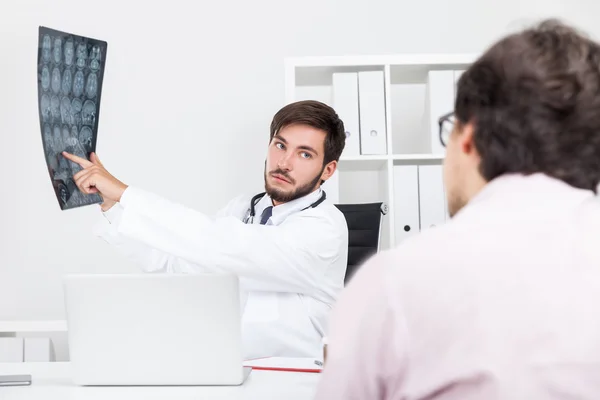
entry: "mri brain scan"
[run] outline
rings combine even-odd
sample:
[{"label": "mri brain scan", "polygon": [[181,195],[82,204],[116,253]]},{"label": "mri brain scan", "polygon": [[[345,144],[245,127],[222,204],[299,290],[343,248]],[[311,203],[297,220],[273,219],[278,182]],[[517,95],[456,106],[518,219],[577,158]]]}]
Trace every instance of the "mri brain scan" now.
[{"label": "mri brain scan", "polygon": [[87,48],[85,44],[83,43],[79,43],[77,47],[77,56],[76,54],[77,60],[77,67],[80,68],[84,68],[86,63],[87,55]]},{"label": "mri brain scan", "polygon": [[85,83],[85,79],[83,71],[79,70],[75,74],[73,85],[73,94],[75,97],[79,97],[83,94]]},{"label": "mri brain scan", "polygon": [[81,125],[82,121],[81,120],[81,113],[83,106],[83,104],[81,100],[77,98],[72,99],[71,108],[71,118],[72,124],[77,125],[75,126]]},{"label": "mri brain scan", "polygon": [[54,41],[53,54],[53,60],[55,64],[57,64],[61,63],[62,57],[62,40],[60,37],[56,37]]},{"label": "mri brain scan", "polygon": [[44,62],[49,62],[51,59],[51,54],[52,40],[50,36],[48,35],[44,35],[42,39],[42,58]]},{"label": "mri brain scan", "polygon": [[61,151],[66,151],[88,159],[89,154],[95,150],[99,121],[102,88],[107,48],[106,42],[40,26],[38,40],[38,103],[42,142],[52,186],[59,204],[62,210],[93,204],[101,203],[101,197],[96,194],[91,195],[80,193],[71,177],[82,168],[62,157]]},{"label": "mri brain scan", "polygon": [[70,67],[73,63],[75,51],[73,39],[69,39],[65,44],[64,52],[65,58],[65,64]]},{"label": "mri brain scan", "polygon": [[79,134],[79,141],[83,146],[86,152],[87,153],[91,152],[92,145],[93,135],[91,128],[87,126],[83,126],[80,133]]},{"label": "mri brain scan", "polygon": [[44,66],[42,69],[41,74],[41,85],[44,91],[47,91],[50,87],[50,72],[48,67]]},{"label": "mri brain scan", "polygon": [[68,97],[67,98],[66,96],[62,98],[60,107],[61,117],[61,122],[64,124],[71,123],[71,103]]},{"label": "mri brain scan", "polygon": [[50,106],[52,118],[53,118],[56,123],[60,117],[60,102],[59,97],[55,95],[51,97]]},{"label": "mri brain scan", "polygon": [[51,116],[51,103],[50,98],[48,94],[43,94],[41,100],[41,109],[42,119],[44,122],[48,122],[50,120]]},{"label": "mri brain scan", "polygon": [[88,75],[86,86],[86,94],[89,99],[92,99],[96,97],[98,83],[97,74],[93,72]]},{"label": "mri brain scan", "polygon": [[51,80],[51,84],[52,90],[55,94],[59,94],[61,87],[61,78],[60,69],[57,67],[55,67],[52,72]]},{"label": "mri brain scan", "polygon": [[96,105],[90,100],[86,100],[84,104],[83,103],[82,116],[83,124],[89,126],[93,128],[95,124],[96,116]]},{"label": "mri brain scan", "polygon": [[53,151],[53,147],[52,132],[49,124],[44,124],[43,130],[44,134],[44,142],[43,140],[44,146],[45,154],[48,155]]},{"label": "mri brain scan", "polygon": [[72,85],[72,73],[70,69],[65,69],[63,73],[62,80],[61,93],[67,97],[70,93]]}]

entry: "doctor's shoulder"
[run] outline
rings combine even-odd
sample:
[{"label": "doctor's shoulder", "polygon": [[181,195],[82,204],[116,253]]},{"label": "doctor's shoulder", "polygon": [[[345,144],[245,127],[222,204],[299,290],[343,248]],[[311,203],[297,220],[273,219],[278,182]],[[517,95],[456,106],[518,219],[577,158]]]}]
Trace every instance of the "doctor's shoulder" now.
[{"label": "doctor's shoulder", "polygon": [[254,194],[245,193],[237,196],[231,199],[219,210],[215,216],[218,218],[223,217],[233,216],[237,218],[242,219],[249,207],[250,202]]},{"label": "doctor's shoulder", "polygon": [[308,228],[310,225],[314,225],[315,231],[321,232],[325,230],[335,234],[336,237],[341,237],[347,240],[348,232],[348,228],[346,220],[342,212],[332,203],[326,201],[323,203],[316,207],[311,207],[295,213],[288,217],[284,223],[294,224],[296,223],[300,223]]}]

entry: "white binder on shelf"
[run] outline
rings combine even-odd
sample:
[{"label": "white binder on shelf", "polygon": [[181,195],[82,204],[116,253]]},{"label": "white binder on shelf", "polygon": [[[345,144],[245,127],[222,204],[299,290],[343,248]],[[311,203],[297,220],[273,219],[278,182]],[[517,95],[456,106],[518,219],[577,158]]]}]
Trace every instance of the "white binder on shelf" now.
[{"label": "white binder on shelf", "polygon": [[426,108],[427,122],[430,134],[431,146],[431,150],[432,154],[445,154],[445,149],[440,142],[439,137],[439,118],[446,113],[450,112],[454,109],[455,91],[455,72],[451,70],[446,71],[429,71],[428,74],[426,104]]},{"label": "white binder on shelf", "polygon": [[446,213],[444,189],[441,165],[419,165],[418,169],[419,191],[420,217],[420,230],[422,231],[437,226],[442,225],[446,219]]},{"label": "white binder on shelf", "polygon": [[347,73],[333,73],[333,98],[332,105],[335,110],[344,124],[346,135],[345,147],[343,152],[343,156],[348,157],[360,156],[360,131],[359,108],[359,100],[358,73],[353,72]]},{"label": "white binder on shelf", "polygon": [[397,245],[407,238],[419,232],[419,214],[418,169],[417,165],[402,165],[393,167],[394,197],[394,202],[395,212],[394,217],[395,221],[395,240]]},{"label": "white binder on shelf", "polygon": [[24,362],[49,362],[54,361],[52,343],[50,338],[43,338],[34,337],[30,338],[24,338]]},{"label": "white binder on shelf", "polygon": [[383,71],[360,71],[358,75],[359,101],[360,131],[360,142],[361,154],[366,155],[382,155],[387,153],[385,98],[384,77]]},{"label": "white binder on shelf", "polygon": [[15,337],[0,337],[0,363],[8,363],[23,362],[24,348],[24,343],[23,338]]}]

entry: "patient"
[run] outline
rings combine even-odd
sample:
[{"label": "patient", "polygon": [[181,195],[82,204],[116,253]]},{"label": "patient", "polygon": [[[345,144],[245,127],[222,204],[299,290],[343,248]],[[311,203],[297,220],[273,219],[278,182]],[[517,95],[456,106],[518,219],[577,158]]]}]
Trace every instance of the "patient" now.
[{"label": "patient", "polygon": [[440,139],[447,148],[444,171],[451,222],[410,238],[395,250],[376,256],[361,268],[338,302],[332,318],[326,366],[318,391],[318,399],[461,399],[600,399],[600,200],[595,196],[600,177],[600,45],[556,21],[546,21],[537,27],[506,37],[488,50],[460,78],[454,113],[440,118]]}]

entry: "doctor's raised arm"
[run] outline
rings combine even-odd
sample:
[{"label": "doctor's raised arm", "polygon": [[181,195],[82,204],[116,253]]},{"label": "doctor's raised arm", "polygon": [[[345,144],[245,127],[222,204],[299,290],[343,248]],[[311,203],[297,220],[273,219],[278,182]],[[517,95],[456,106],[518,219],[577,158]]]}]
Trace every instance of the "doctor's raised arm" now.
[{"label": "doctor's raised arm", "polygon": [[272,120],[264,173],[264,191],[253,196],[241,196],[233,200],[215,217],[170,201],[140,188],[126,185],[108,172],[94,153],[89,161],[64,152],[66,158],[81,165],[83,169],[73,177],[82,193],[98,193],[103,197],[102,212],[109,222],[106,231],[100,235],[124,250],[148,269],[158,272],[186,273],[218,271],[237,273],[244,290],[310,298],[325,310],[330,308],[343,286],[347,260],[348,230],[344,216],[328,199],[321,185],[334,174],[345,143],[345,132],[343,123],[331,107],[317,101],[302,101],[290,104],[279,110]]}]

